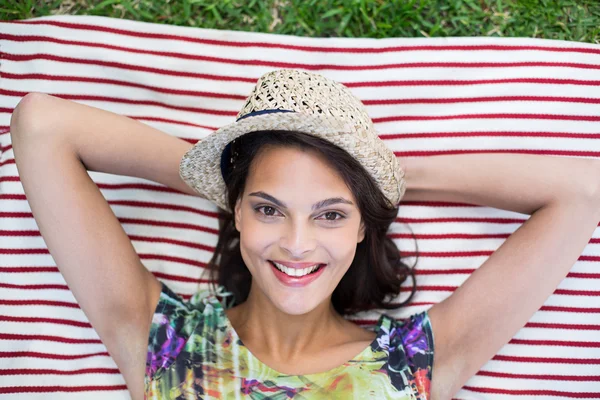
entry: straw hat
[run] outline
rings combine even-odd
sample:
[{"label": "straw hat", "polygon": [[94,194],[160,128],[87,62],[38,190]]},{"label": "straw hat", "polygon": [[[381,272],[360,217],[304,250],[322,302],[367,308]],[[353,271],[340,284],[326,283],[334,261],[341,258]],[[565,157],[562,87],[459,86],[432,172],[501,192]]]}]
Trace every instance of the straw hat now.
[{"label": "straw hat", "polygon": [[345,150],[362,164],[391,203],[397,206],[406,191],[405,175],[394,154],[378,136],[362,102],[344,85],[314,73],[288,69],[271,71],[259,78],[255,87],[247,99],[235,122],[222,127],[197,143],[181,158],[179,173],[182,179],[202,197],[212,201],[221,209],[232,212],[227,204],[225,178],[228,173],[232,159],[230,142],[247,133],[268,130],[298,131],[325,139]]}]

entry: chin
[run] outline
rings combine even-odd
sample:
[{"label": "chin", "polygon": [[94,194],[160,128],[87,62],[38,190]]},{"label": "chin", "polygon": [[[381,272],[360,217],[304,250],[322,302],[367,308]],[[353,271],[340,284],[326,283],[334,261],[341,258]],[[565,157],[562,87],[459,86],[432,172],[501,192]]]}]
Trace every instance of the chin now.
[{"label": "chin", "polygon": [[289,315],[293,315],[298,316],[310,313],[310,312],[316,308],[316,305],[312,306],[307,304],[303,304],[293,303],[288,300],[283,303],[275,303],[275,306],[283,313]]},{"label": "chin", "polygon": [[309,313],[319,306],[323,300],[324,300],[328,297],[308,290],[302,289],[298,290],[290,289],[285,289],[281,290],[278,290],[267,295],[278,310],[289,315],[303,315]]}]

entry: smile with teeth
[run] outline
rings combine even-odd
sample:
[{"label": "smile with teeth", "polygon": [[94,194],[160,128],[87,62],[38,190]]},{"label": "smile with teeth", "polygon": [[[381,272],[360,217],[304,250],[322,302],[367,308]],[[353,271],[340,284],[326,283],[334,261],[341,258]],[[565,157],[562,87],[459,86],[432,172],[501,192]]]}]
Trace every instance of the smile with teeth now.
[{"label": "smile with teeth", "polygon": [[276,267],[279,270],[289,276],[300,277],[316,272],[323,264],[316,264],[310,267],[302,269],[290,268],[278,263],[271,261]]}]

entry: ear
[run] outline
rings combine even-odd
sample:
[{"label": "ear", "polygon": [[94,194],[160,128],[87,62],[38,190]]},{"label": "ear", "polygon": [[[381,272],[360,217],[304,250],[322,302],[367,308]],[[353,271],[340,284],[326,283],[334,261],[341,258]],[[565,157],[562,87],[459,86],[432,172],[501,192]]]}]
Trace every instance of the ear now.
[{"label": "ear", "polygon": [[361,218],[360,228],[359,229],[357,244],[363,241],[365,236],[365,231],[366,229],[364,223]]},{"label": "ear", "polygon": [[241,198],[238,198],[235,205],[234,212],[234,225],[235,229],[239,232],[240,231],[241,223]]}]

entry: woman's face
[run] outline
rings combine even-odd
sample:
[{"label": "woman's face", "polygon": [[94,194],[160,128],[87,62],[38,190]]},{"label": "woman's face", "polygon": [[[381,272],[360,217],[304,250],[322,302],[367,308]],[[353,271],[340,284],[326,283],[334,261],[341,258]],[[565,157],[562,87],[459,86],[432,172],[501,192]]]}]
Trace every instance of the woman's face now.
[{"label": "woman's face", "polygon": [[[331,295],[353,261],[358,243],[364,239],[364,229],[358,207],[352,193],[340,176],[316,154],[292,148],[278,148],[270,147],[262,149],[253,161],[243,195],[237,202],[235,208],[236,229],[240,232],[240,245],[242,257],[253,278],[251,292],[259,290],[272,304],[287,314],[299,315],[309,312],[325,301],[329,302]],[[280,272],[270,261],[295,263],[326,264],[312,274],[301,277],[293,276],[307,271],[297,269]],[[337,199],[321,207],[316,204],[328,199]]]}]

